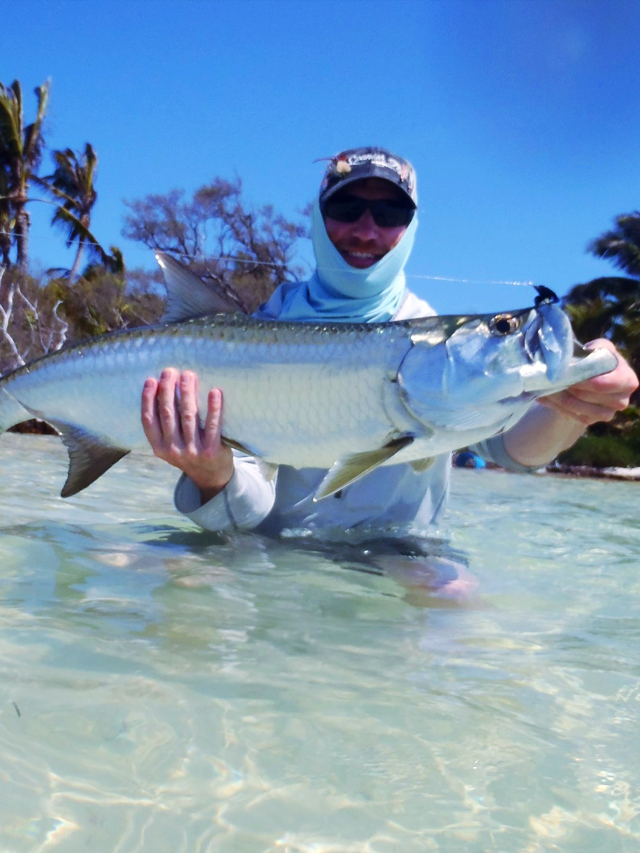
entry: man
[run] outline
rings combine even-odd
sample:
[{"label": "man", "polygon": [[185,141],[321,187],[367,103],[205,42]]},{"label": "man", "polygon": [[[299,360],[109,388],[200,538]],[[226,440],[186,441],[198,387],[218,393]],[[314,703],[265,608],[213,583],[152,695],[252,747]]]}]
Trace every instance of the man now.
[{"label": "man", "polygon": [[[264,478],[255,460],[233,452],[221,443],[223,389],[210,390],[204,428],[200,427],[197,405],[197,376],[167,367],[159,381],[151,377],[144,385],[142,405],[143,428],[155,454],[184,472],[174,494],[177,509],[208,530],[244,529],[275,535],[285,529],[330,530],[356,527],[381,534],[386,528],[423,529],[439,521],[448,489],[450,454],[441,455],[426,472],[417,473],[407,465],[384,466],[330,498],[314,503],[311,497],[326,472],[319,469],[296,470],[282,465],[275,480]],[[380,322],[433,315],[433,308],[406,289],[404,272],[417,228],[417,196],[414,170],[408,162],[381,148],[358,148],[334,156],[326,172],[313,211],[312,236],[317,267],[310,281],[283,283],[257,313],[268,319]],[[611,372],[540,400],[510,431],[481,443],[482,455],[515,471],[535,470],[553,459],[559,451],[573,444],[588,424],[609,419],[626,405],[639,380],[618,353],[618,366]],[[608,340],[598,340],[592,343],[616,351]]]}]

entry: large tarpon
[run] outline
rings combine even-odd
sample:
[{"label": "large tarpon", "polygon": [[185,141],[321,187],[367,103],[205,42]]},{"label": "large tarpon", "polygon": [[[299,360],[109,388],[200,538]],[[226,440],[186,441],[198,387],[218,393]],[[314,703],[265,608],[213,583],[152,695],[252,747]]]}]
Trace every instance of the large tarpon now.
[{"label": "large tarpon", "polygon": [[534,308],[489,315],[433,317],[380,324],[263,322],[239,313],[210,315],[212,310],[238,311],[238,303],[231,294],[215,294],[197,277],[167,255],[157,255],[168,285],[168,323],[116,332],[73,345],[24,365],[0,380],[0,431],[35,416],[57,427],[69,451],[70,468],[62,493],[65,498],[84,489],[135,447],[146,443],[140,421],[140,398],[144,381],[169,366],[199,374],[201,391],[200,408],[205,411],[207,389],[220,386],[224,393],[224,436],[228,443],[271,464],[330,469],[315,497],[329,496],[380,465],[408,462],[420,470],[438,453],[454,450],[493,435],[517,422],[536,398],[613,369],[617,358],[607,350],[587,351],[575,341],[568,318],[547,292],[538,297]]}]

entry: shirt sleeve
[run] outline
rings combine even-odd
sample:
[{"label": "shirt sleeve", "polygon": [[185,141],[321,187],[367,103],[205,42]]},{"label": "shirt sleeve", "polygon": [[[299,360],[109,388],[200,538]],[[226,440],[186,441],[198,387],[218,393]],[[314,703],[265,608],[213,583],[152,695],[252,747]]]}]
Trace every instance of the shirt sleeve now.
[{"label": "shirt sleeve", "polygon": [[518,473],[533,473],[545,466],[537,466],[533,467],[523,465],[512,458],[508,453],[504,444],[504,434],[500,433],[496,435],[470,446],[469,449],[476,453],[486,460],[493,462],[503,468]]},{"label": "shirt sleeve", "polygon": [[230,481],[222,491],[208,502],[202,504],[199,488],[183,474],[177,483],[174,494],[174,502],[177,510],[203,529],[213,532],[221,532],[229,530],[251,530],[264,520],[273,507],[275,499],[275,487],[277,475],[269,480],[264,477],[255,458],[234,454],[234,472]]}]

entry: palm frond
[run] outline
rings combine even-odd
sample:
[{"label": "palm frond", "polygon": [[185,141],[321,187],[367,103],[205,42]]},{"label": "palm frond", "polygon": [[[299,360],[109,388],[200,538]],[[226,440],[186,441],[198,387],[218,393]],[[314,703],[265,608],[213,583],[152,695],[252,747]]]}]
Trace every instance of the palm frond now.
[{"label": "palm frond", "polygon": [[12,90],[6,88],[0,84],[0,148],[4,158],[11,158],[22,155],[22,138],[19,105]]},{"label": "palm frond", "polygon": [[74,153],[71,149],[57,150],[53,152],[54,161],[56,165],[55,171],[44,179],[51,193],[59,198],[64,198],[68,201],[73,200],[73,206],[82,214],[89,215],[91,210],[97,199],[97,194],[93,184],[97,163],[97,155],[90,144],[86,143],[84,153]]},{"label": "palm frond", "polygon": [[69,246],[76,240],[83,240],[90,254],[91,253],[103,263],[107,264],[109,257],[108,253],[104,250],[95,236],[84,223],[69,210],[59,205],[54,216],[54,221],[64,227],[68,234],[67,245]]},{"label": "palm frond", "polygon": [[596,256],[610,260],[615,266],[633,276],[640,277],[640,211],[634,211],[633,213],[619,215],[615,220],[615,228],[605,233],[588,244],[588,250]]},{"label": "palm frond", "polygon": [[632,278],[618,277],[599,277],[585,284],[575,285],[563,299],[563,305],[576,305],[589,303],[595,300],[608,301],[615,301],[624,306],[635,303],[640,301],[640,280]]},{"label": "palm frond", "polygon": [[36,117],[33,123],[26,128],[24,135],[24,157],[28,162],[34,166],[39,162],[43,146],[42,127],[49,99],[50,82],[48,79],[43,85],[36,87],[34,91],[37,99],[37,106]]},{"label": "palm frond", "polygon": [[56,198],[65,202],[65,206],[69,208],[78,208],[78,204],[77,200],[60,189],[52,185],[47,178],[43,178],[38,176],[32,175],[30,181]]}]

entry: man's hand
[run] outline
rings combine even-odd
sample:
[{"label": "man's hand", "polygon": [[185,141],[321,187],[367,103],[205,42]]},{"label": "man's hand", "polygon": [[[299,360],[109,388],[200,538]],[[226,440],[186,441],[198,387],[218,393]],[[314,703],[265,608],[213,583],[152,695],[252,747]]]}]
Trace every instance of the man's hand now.
[{"label": "man's hand", "polygon": [[538,398],[539,406],[534,405],[519,422],[504,434],[504,445],[507,452],[515,461],[530,467],[540,467],[547,464],[561,451],[572,446],[589,424],[611,420],[615,414],[628,406],[631,394],[638,388],[638,377],[608,339],[598,339],[587,345],[591,348],[603,347],[614,353],[618,359],[618,365],[611,372],[592,378],[549,396]]},{"label": "man's hand", "polygon": [[218,388],[209,391],[207,412],[204,427],[201,428],[197,402],[198,378],[193,372],[187,371],[180,373],[176,368],[166,368],[162,373],[159,381],[154,378],[146,379],[142,394],[141,417],[144,432],[156,456],[181,470],[199,489],[204,503],[223,490],[233,475],[234,467],[232,450],[221,442],[222,393]]},{"label": "man's hand", "polygon": [[595,340],[586,345],[589,349],[604,348],[614,353],[618,359],[618,365],[613,371],[590,379],[548,396],[539,398],[538,402],[563,416],[586,426],[602,421],[610,421],[618,411],[625,409],[629,404],[630,396],[638,387],[638,378],[630,366],[622,357],[610,341],[604,338]]}]

